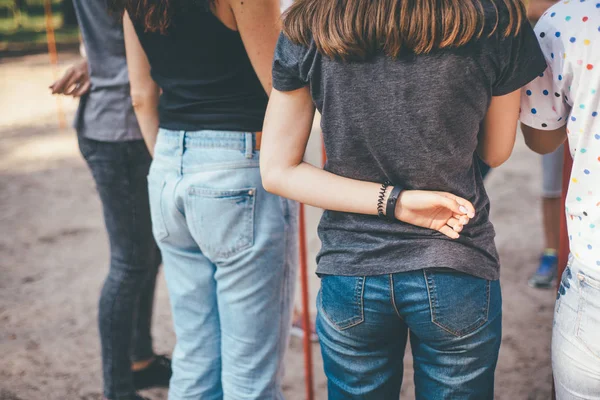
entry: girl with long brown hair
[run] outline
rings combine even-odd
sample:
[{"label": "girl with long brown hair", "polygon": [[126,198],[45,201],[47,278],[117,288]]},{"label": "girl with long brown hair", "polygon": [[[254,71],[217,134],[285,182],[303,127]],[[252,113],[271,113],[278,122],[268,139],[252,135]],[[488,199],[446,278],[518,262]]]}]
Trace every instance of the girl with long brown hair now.
[{"label": "girl with long brown hair", "polygon": [[[489,203],[476,159],[477,155],[494,168],[508,159],[514,144],[519,110],[520,88],[544,71],[546,64],[519,0],[297,0],[286,14],[273,65],[273,87],[265,120],[261,165],[264,185],[268,191],[326,209],[318,230],[323,245],[318,257],[318,273],[323,281],[318,298],[317,330],[320,339],[330,399],[398,399],[401,386],[406,342],[410,339],[414,364],[417,399],[493,399],[494,375],[501,339],[501,299],[498,256],[494,242],[494,230],[489,218]],[[327,158],[324,171],[302,161],[316,107],[320,113]]]},{"label": "girl with long brown hair", "polygon": [[297,204],[266,192],[262,186],[259,169],[262,124],[271,87],[271,64],[280,26],[279,0],[250,1],[246,0],[117,0],[114,5],[119,12],[125,10],[124,29],[133,103],[147,145],[154,156],[148,179],[150,202],[154,235],[163,255],[165,275],[169,292],[177,341],[173,356],[173,376],[170,383],[169,399],[281,399],[281,366],[290,324],[296,262]]}]

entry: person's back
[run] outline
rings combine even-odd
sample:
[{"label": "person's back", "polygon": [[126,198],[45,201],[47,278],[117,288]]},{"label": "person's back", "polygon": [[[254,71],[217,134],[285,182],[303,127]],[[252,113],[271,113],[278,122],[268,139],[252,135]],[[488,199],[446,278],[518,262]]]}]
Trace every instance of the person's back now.
[{"label": "person's back", "polygon": [[[520,1],[451,0],[447,1],[348,0],[344,1],[298,0],[286,14],[273,65],[273,89],[265,121],[261,168],[267,190],[326,210],[319,227],[322,244],[317,267],[322,281],[318,301],[318,329],[330,399],[398,399],[402,381],[404,349],[409,336],[414,359],[416,398],[492,399],[494,395],[494,374],[501,338],[501,300],[498,262],[489,215],[489,204],[475,159],[477,152],[491,167],[501,165],[509,156],[514,145],[521,87],[545,70],[545,62]],[[327,160],[325,172],[302,161],[315,108],[320,110]]]},{"label": "person's back", "polygon": [[268,98],[252,66],[239,33],[227,27],[201,2],[184,2],[174,10],[171,23],[164,33],[147,31],[142,20],[133,20],[138,36],[150,63],[152,77],[163,91],[159,104],[160,127],[168,129],[177,130],[240,130],[261,131]]},{"label": "person's back", "polygon": [[355,258],[367,258],[370,262],[361,264],[361,269],[380,273],[416,269],[423,265],[433,265],[452,268],[488,279],[499,279],[499,262],[493,239],[495,234],[489,219],[489,202],[475,156],[480,128],[484,121],[492,96],[502,96],[517,90],[534,77],[530,71],[542,68],[541,59],[522,53],[536,38],[528,31],[516,40],[502,38],[502,33],[509,25],[509,10],[501,4],[498,29],[488,38],[495,25],[497,15],[490,2],[484,2],[486,9],[485,29],[481,38],[458,48],[433,49],[430,53],[417,55],[407,49],[394,58],[380,52],[363,61],[346,62],[320,55],[314,42],[307,48],[292,44],[283,37],[275,62],[275,89],[290,89],[296,84],[286,75],[290,69],[297,69],[300,86],[308,82],[317,108],[322,114],[321,125],[327,151],[326,170],[343,177],[374,182],[390,181],[408,189],[445,191],[470,200],[475,206],[478,214],[463,231],[460,240],[452,241],[443,236],[412,225],[389,222],[364,215],[326,211],[320,225],[320,235],[325,245],[320,255],[319,272],[328,273],[335,271],[351,274],[362,272],[353,268]]},{"label": "person's back", "polygon": [[571,257],[562,279],[556,304],[553,331],[552,355],[557,399],[594,398],[600,393],[600,253],[600,53],[600,3],[596,1],[565,2],[553,6],[542,17],[535,29],[549,67],[543,75],[527,86],[523,94],[521,118],[527,143],[533,149],[542,153],[552,151],[567,138],[573,161],[565,207],[566,211]]},{"label": "person's back", "polygon": [[[177,339],[173,357],[173,377],[170,383],[169,399],[213,398],[226,399],[282,399],[281,366],[289,329],[294,287],[297,205],[266,192],[262,185],[259,168],[262,123],[271,86],[270,68],[279,29],[279,0],[250,1],[226,0],[215,1],[185,0],[161,1],[162,8],[157,15],[154,0],[126,0],[125,35],[134,104],[147,144],[155,153],[148,179],[154,234],[162,253]],[[160,88],[162,92],[159,105],[156,100]]]}]

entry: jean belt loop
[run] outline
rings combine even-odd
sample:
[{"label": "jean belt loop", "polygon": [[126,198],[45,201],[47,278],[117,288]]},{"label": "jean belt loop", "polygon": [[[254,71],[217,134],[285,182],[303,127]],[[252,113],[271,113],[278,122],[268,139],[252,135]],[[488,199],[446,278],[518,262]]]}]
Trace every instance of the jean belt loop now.
[{"label": "jean belt loop", "polygon": [[253,157],[254,141],[253,143],[254,135],[251,133],[245,133],[245,155],[247,159],[252,159]]},{"label": "jean belt loop", "polygon": [[185,150],[185,145],[186,133],[185,131],[181,131],[180,135],[179,152],[180,157],[179,164],[180,162],[179,170],[179,174],[183,176],[183,157]]}]

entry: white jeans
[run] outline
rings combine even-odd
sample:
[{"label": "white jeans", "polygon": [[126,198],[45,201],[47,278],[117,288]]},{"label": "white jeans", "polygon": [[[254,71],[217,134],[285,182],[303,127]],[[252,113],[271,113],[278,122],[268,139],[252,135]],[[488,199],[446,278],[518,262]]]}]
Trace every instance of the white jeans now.
[{"label": "white jeans", "polygon": [[562,278],[556,303],[555,310],[552,343],[552,363],[556,388],[556,400],[587,399],[600,400],[600,268],[589,268],[571,258]]}]

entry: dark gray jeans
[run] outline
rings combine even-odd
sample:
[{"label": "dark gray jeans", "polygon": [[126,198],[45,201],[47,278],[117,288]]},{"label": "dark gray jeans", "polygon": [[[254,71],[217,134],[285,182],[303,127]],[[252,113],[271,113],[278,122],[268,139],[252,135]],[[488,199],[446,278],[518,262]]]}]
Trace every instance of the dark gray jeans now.
[{"label": "dark gray jeans", "polygon": [[110,242],[110,269],[102,290],[99,303],[99,327],[102,351],[104,394],[110,400],[129,400],[135,392],[132,379],[131,362],[151,358],[153,354],[151,331],[151,321],[156,277],[161,258],[152,234],[147,185],[147,179],[151,158],[142,140],[123,142],[101,142],[79,136],[80,150],[92,173],[103,207],[104,219]]}]

